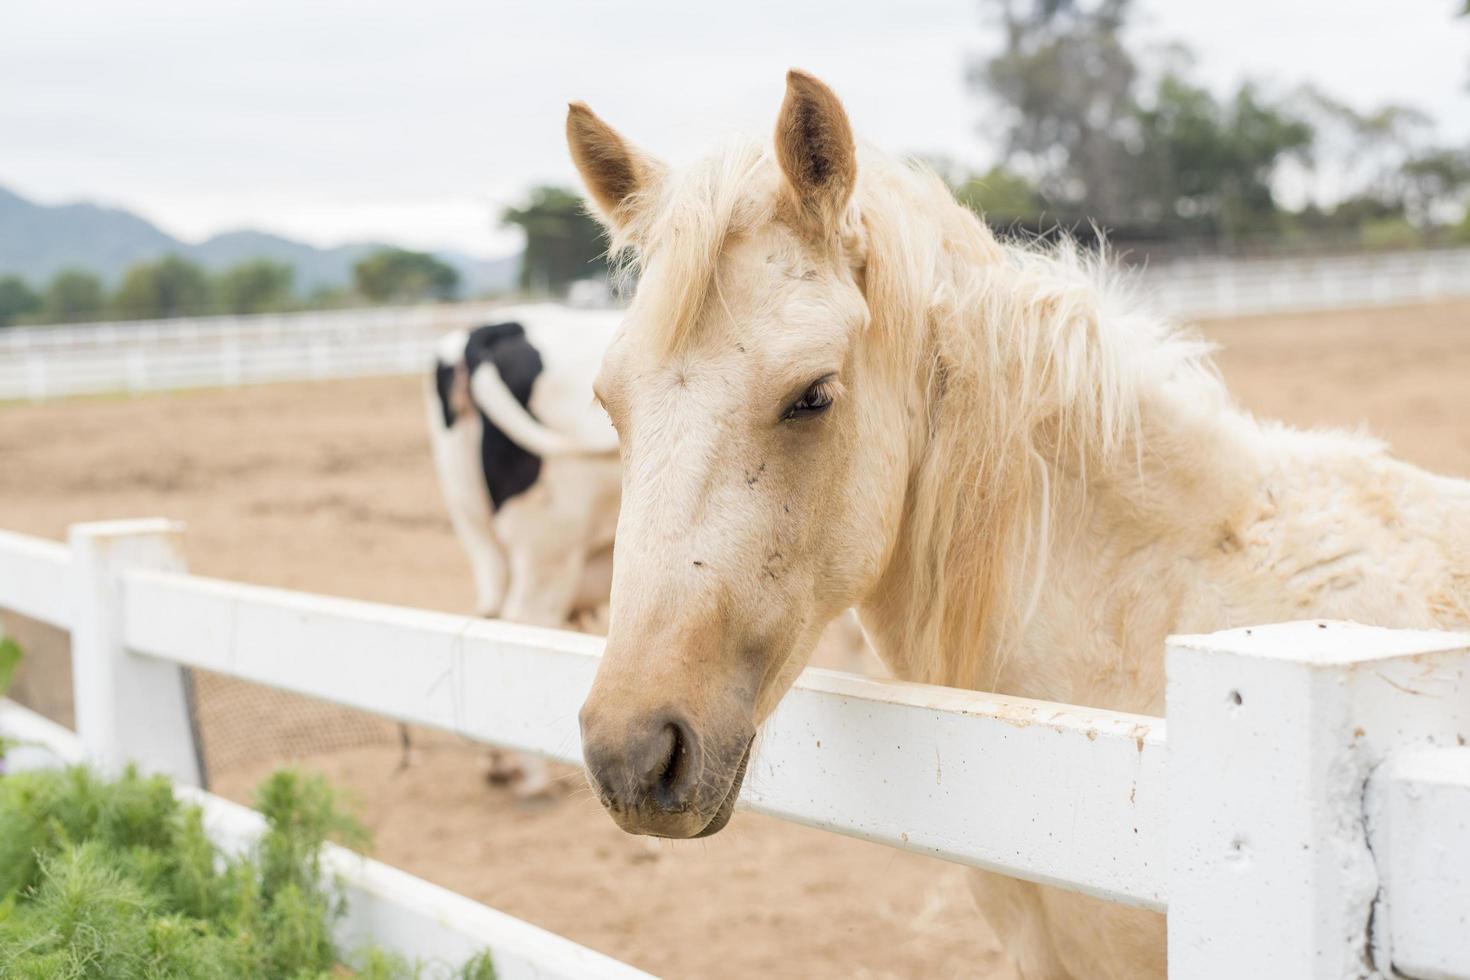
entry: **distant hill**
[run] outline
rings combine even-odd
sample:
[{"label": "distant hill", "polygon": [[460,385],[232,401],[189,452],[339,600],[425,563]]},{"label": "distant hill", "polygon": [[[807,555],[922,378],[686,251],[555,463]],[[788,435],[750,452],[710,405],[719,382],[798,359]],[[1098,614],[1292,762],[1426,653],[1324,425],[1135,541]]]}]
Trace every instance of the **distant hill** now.
[{"label": "distant hill", "polygon": [[[79,267],[95,272],[112,286],[129,265],[174,253],[216,271],[249,259],[266,258],[290,264],[296,271],[296,283],[301,292],[350,284],[353,264],[366,254],[383,247],[385,243],[355,243],[324,249],[277,235],[248,229],[223,233],[196,244],[180,241],[133,212],[85,203],[49,206],[36,204],[0,186],[0,275],[16,274],[39,286],[64,267]],[[460,272],[462,293],[467,296],[506,290],[515,287],[521,262],[519,255],[485,261],[459,252],[434,253]]]}]

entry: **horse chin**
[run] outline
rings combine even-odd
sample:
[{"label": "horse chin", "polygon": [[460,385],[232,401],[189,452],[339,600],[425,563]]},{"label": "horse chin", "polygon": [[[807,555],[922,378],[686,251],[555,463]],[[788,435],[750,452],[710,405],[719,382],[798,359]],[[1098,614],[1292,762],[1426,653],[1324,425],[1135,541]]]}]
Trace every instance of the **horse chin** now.
[{"label": "horse chin", "polygon": [[733,815],[747,768],[754,737],[748,742],[733,776],[727,792],[715,814],[707,825],[692,837],[694,839],[708,837],[717,833],[725,827]]}]

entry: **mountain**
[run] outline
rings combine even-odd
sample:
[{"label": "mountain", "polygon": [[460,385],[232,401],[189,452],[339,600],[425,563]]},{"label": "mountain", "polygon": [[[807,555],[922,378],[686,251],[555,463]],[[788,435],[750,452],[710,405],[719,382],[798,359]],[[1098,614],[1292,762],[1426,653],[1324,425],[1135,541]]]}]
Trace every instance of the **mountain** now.
[{"label": "mountain", "polygon": [[[266,232],[243,230],[219,234],[199,243],[185,243],[131,212],[84,203],[51,206],[36,204],[0,186],[0,275],[16,274],[38,287],[62,268],[77,267],[93,271],[113,286],[129,265],[175,253],[216,271],[249,259],[267,258],[293,266],[299,290],[350,285],[354,263],[370,252],[388,246],[383,243],[354,243],[325,249]],[[446,250],[435,255],[460,271],[462,294],[470,296],[513,289],[519,273],[520,255],[488,260]]]},{"label": "mountain", "polygon": [[37,284],[68,264],[88,267],[111,282],[129,263],[186,247],[147,221],[129,212],[84,203],[55,206],[39,206],[0,186],[0,273],[16,273]]}]

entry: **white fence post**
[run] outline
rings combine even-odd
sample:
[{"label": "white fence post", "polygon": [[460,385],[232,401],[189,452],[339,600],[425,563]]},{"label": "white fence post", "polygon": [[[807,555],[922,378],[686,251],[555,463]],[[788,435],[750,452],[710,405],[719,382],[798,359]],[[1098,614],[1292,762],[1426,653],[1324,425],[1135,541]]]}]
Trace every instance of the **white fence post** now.
[{"label": "white fence post", "polygon": [[1379,891],[1384,868],[1371,848],[1365,786],[1375,767],[1397,752],[1430,745],[1452,746],[1470,730],[1470,636],[1382,629],[1313,621],[1171,639],[1168,653],[1169,923],[1170,976],[1190,980],[1319,980],[1390,975],[1387,915]]},{"label": "white fence post", "polygon": [[69,530],[73,583],[72,662],[76,727],[91,759],[105,771],[116,771],[130,761],[148,771],[166,774],[178,783],[199,787],[204,780],[190,713],[190,697],[184,670],[178,665],[133,654],[123,646],[122,573],[130,569],[184,571],[181,547],[182,524],[160,519],[74,524]]},{"label": "white fence post", "polygon": [[1470,747],[1424,748],[1397,753],[1374,774],[1369,786],[1370,843],[1380,867],[1382,883],[1382,920],[1374,919],[1382,958],[1406,976],[1431,978],[1470,977]]}]

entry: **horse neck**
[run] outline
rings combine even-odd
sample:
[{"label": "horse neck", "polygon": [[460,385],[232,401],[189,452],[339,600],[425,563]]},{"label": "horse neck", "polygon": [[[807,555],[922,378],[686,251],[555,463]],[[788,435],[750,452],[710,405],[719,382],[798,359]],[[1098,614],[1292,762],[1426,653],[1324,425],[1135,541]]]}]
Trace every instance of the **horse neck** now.
[{"label": "horse neck", "polygon": [[[905,679],[1001,691],[1007,651],[1019,647],[1048,600],[1046,591],[1062,555],[1075,556],[1080,539],[1104,540],[1116,530],[1137,541],[1190,534],[1219,526],[1218,512],[1234,507],[1248,486],[1240,471],[1250,422],[1230,407],[1219,384],[1195,354],[1181,354],[1172,375],[1123,389],[1121,406],[1062,405],[1008,414],[1005,407],[1046,398],[1026,372],[1044,369],[1021,358],[998,364],[953,355],[953,346],[974,343],[975,332],[994,326],[984,321],[1005,306],[963,278],[984,272],[960,268],[951,293],[975,300],[933,320],[932,342],[914,367],[926,377],[918,387],[926,403],[914,417],[932,421],[912,436],[910,474],[891,558],[859,612],[887,665]],[[1054,351],[1057,356],[1106,358],[1136,355],[1126,345],[1102,345],[1108,349]],[[1092,364],[1106,384],[1131,377],[1126,365]],[[1113,425],[1121,409],[1129,424],[1106,434],[1081,427]],[[1100,322],[1093,338],[1107,337],[1108,324]],[[1069,312],[1103,317],[1102,310]]]}]

